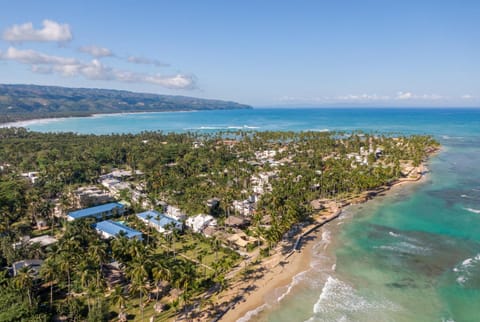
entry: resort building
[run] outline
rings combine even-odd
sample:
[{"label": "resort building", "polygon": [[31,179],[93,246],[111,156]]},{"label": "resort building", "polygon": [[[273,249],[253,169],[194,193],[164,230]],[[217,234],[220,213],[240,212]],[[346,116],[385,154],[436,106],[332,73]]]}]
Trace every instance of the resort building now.
[{"label": "resort building", "polygon": [[102,190],[95,186],[87,186],[85,187],[81,187],[75,190],[73,194],[77,207],[90,207],[101,204],[112,202],[113,198]]},{"label": "resort building", "polygon": [[111,238],[115,238],[122,234],[129,239],[137,239],[142,240],[142,233],[127,226],[119,222],[109,220],[105,220],[97,223],[93,225],[93,226],[102,237],[106,239]]},{"label": "resort building", "polygon": [[68,213],[67,218],[68,221],[72,221],[83,218],[92,217],[99,219],[106,218],[116,215],[120,215],[124,213],[125,209],[124,205],[120,203],[115,202],[113,203],[109,203],[102,205],[97,206],[74,211]]},{"label": "resort building", "polygon": [[201,232],[202,230],[208,226],[215,226],[217,225],[217,221],[211,215],[199,214],[199,215],[191,217],[189,217],[186,221],[186,225],[191,228],[194,232]]},{"label": "resort building", "polygon": [[158,212],[154,210],[150,210],[145,212],[139,213],[135,215],[147,225],[157,230],[158,232],[163,233],[170,231],[173,228],[180,230],[182,229],[182,223],[175,219],[164,214]]}]

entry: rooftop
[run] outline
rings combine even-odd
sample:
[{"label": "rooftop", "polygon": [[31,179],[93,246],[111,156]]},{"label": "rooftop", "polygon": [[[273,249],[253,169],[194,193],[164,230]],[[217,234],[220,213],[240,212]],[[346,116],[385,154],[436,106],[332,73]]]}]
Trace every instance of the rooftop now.
[{"label": "rooftop", "polygon": [[164,227],[169,224],[173,223],[176,225],[182,224],[179,221],[164,214],[158,212],[154,210],[151,210],[140,213],[139,212],[136,216],[148,221],[153,224],[160,227]]},{"label": "rooftop", "polygon": [[68,216],[74,219],[77,219],[90,216],[94,216],[102,213],[111,211],[117,208],[123,209],[124,207],[122,204],[114,202],[115,203],[109,203],[102,205],[97,206],[83,209],[70,212]]},{"label": "rooftop", "polygon": [[142,233],[129,227],[118,222],[115,222],[110,220],[107,220],[96,223],[93,226],[95,229],[113,236],[117,236],[123,232],[127,238],[134,238],[142,235]]}]

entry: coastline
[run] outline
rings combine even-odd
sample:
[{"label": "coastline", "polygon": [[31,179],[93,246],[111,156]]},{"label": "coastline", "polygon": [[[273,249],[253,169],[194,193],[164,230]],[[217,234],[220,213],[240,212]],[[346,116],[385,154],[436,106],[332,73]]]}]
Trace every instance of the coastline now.
[{"label": "coastline", "polygon": [[65,115],[56,117],[50,115],[46,115],[46,117],[41,117],[27,118],[15,121],[0,123],[0,128],[7,127],[22,127],[26,125],[38,123],[43,121],[50,122],[58,120],[62,120],[74,118],[87,118],[120,115],[152,114],[161,113],[188,113],[192,112],[213,111],[240,110],[232,108],[233,109],[200,109],[170,110],[148,111],[131,111],[119,112],[93,113],[89,113],[78,115]]},{"label": "coastline", "polygon": [[[349,205],[367,202],[373,198],[394,192],[395,188],[409,184],[420,183],[424,181],[428,172],[424,161],[419,166],[414,168],[415,175],[411,177],[401,178],[388,185],[380,187],[373,192],[367,191],[355,197],[335,203],[331,203],[329,207],[317,214],[315,222],[304,227],[301,233],[297,235],[297,239],[292,247],[292,252],[282,256],[281,252],[275,254],[262,260],[259,265],[267,271],[257,279],[239,281],[232,285],[227,292],[221,293],[216,302],[221,306],[226,300],[229,304],[219,317],[213,321],[235,321],[244,322],[248,321],[266,307],[268,298],[274,296],[277,290],[287,287],[293,283],[296,276],[309,270],[313,246],[322,239],[321,227],[338,218],[341,214],[343,209]],[[286,246],[284,241],[274,249],[279,250]],[[429,157],[436,154],[439,150],[429,152]],[[289,291],[280,296],[281,300]],[[294,249],[298,246],[298,250]]]}]

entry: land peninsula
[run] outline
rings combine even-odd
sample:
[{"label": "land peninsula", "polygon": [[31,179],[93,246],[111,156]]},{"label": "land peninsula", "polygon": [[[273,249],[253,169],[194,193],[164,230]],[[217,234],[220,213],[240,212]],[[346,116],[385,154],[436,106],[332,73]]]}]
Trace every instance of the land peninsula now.
[{"label": "land peninsula", "polygon": [[418,180],[424,172],[423,161],[438,148],[438,143],[429,136],[395,136],[357,132],[233,132],[166,134],[159,132],[144,132],[139,134],[81,135],[70,133],[35,133],[22,128],[2,128],[0,132],[0,232],[1,236],[0,259],[3,269],[0,281],[0,319],[6,321],[21,318],[27,320],[61,318],[72,320],[106,321],[147,320],[234,320],[260,305],[266,292],[288,283],[294,274],[305,267],[311,243],[306,242],[319,226],[337,217],[345,205],[364,201],[384,192],[397,183]]},{"label": "land peninsula", "polygon": [[0,123],[7,123],[35,119],[66,117],[86,117],[94,114],[117,113],[164,112],[205,110],[251,109],[250,106],[229,101],[205,99],[183,96],[163,95],[104,89],[74,88],[51,86],[29,85],[14,85],[0,84]]}]

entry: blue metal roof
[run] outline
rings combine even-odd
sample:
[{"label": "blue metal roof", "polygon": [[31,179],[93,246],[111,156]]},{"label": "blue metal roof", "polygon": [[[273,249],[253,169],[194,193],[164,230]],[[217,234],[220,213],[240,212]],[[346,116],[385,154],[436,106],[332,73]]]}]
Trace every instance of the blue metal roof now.
[{"label": "blue metal roof", "polygon": [[123,210],[124,206],[122,204],[118,203],[109,203],[102,205],[83,209],[74,211],[69,213],[68,216],[74,219],[77,219],[92,216],[97,216],[102,214],[103,213],[111,211],[115,209],[115,208],[119,208]]},{"label": "blue metal roof", "polygon": [[181,222],[164,214],[158,212],[154,210],[149,210],[149,211],[138,213],[137,216],[146,220],[153,224],[154,224],[163,228],[167,225],[173,222],[175,226],[181,225]]},{"label": "blue metal roof", "polygon": [[143,235],[142,234],[142,233],[129,227],[118,222],[115,222],[110,220],[106,220],[97,223],[93,225],[94,228],[98,230],[106,233],[110,235],[115,236],[119,235],[122,231],[124,232],[127,238],[132,238]]}]

